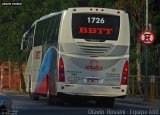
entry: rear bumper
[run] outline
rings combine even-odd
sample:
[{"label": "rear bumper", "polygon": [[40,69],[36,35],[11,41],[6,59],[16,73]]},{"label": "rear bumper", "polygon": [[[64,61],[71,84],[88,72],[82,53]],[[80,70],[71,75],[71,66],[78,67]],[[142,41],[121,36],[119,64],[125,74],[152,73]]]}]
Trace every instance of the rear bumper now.
[{"label": "rear bumper", "polygon": [[100,96],[84,95],[75,95],[63,93],[59,92],[57,95],[58,97],[64,100],[70,100],[68,101],[73,100],[73,101],[77,100],[81,101],[81,100],[85,101],[86,99],[86,101],[91,100],[96,100],[102,98],[106,99],[115,98],[125,98],[126,96],[126,95],[114,97]]},{"label": "rear bumper", "polygon": [[57,95],[59,96],[63,95],[70,96],[76,96],[91,97],[121,97],[126,96],[127,92],[127,85],[115,86],[108,86],[92,85],[88,85],[72,84],[67,84],[59,82],[57,84]]}]

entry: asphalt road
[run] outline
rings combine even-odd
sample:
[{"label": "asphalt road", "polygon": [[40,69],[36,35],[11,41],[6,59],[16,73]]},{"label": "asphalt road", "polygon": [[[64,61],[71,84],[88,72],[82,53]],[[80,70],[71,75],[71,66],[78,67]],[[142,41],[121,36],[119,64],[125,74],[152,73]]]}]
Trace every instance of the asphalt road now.
[{"label": "asphalt road", "polygon": [[116,101],[115,100],[115,104],[113,108],[103,108],[99,107],[95,104],[92,102],[78,104],[66,103],[67,104],[56,106],[58,105],[48,105],[45,98],[40,98],[40,100],[39,101],[35,101],[31,100],[28,96],[22,96],[12,95],[13,104],[13,108],[12,112],[15,113],[12,115],[118,115],[116,114],[123,115],[160,115],[160,111],[157,109],[146,108],[142,106],[138,105],[134,105],[127,103],[123,103]]}]

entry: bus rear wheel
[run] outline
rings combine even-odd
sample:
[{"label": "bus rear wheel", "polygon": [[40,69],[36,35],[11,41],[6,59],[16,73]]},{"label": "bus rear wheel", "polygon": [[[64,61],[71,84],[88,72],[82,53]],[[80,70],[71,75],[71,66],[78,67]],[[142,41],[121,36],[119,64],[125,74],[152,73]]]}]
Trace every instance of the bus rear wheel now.
[{"label": "bus rear wheel", "polygon": [[48,90],[47,97],[47,101],[48,105],[53,105],[54,104],[53,97],[49,92]]},{"label": "bus rear wheel", "polygon": [[101,107],[108,107],[109,108],[114,106],[114,104],[115,98],[101,98],[96,100],[96,105],[100,106]]},{"label": "bus rear wheel", "polygon": [[39,100],[39,96],[33,93],[29,93],[30,98],[33,100]]},{"label": "bus rear wheel", "polygon": [[65,102],[56,96],[50,95],[51,94],[47,95],[47,101],[48,105],[63,105],[64,103]]}]

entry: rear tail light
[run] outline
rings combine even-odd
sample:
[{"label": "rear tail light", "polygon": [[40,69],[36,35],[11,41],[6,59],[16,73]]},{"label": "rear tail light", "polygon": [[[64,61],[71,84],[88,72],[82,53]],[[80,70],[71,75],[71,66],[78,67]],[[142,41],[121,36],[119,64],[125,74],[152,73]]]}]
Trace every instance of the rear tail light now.
[{"label": "rear tail light", "polygon": [[122,73],[122,77],[121,84],[123,85],[127,85],[128,79],[128,61],[126,61],[124,65]]},{"label": "rear tail light", "polygon": [[62,57],[60,57],[59,62],[59,77],[58,81],[60,82],[64,82],[65,80],[64,69],[64,65]]}]

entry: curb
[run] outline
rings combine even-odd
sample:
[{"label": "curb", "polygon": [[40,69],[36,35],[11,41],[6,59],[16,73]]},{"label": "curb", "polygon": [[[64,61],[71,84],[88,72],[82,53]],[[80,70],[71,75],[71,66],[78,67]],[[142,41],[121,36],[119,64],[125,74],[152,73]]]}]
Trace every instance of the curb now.
[{"label": "curb", "polygon": [[1,92],[7,95],[24,95],[24,96],[29,94],[27,92],[23,92],[18,90],[12,89],[3,89],[3,92]]},{"label": "curb", "polygon": [[149,98],[148,101],[144,101],[144,99],[139,97],[127,97],[123,99],[118,99],[118,97],[115,101],[115,102],[127,104],[131,104],[143,106],[156,106],[160,108],[160,100],[158,99],[150,100]]}]

